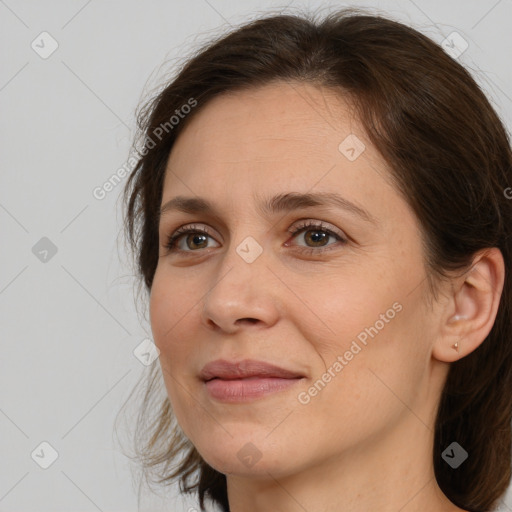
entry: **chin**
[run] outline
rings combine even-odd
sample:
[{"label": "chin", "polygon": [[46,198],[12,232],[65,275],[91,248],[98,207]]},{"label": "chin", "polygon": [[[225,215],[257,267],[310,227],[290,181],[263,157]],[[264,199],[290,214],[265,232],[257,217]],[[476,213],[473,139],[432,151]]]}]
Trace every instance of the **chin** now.
[{"label": "chin", "polygon": [[231,437],[219,427],[223,434],[222,436],[208,436],[208,440],[204,438],[199,442],[194,444],[203,459],[218,472],[228,475],[250,476],[256,478],[268,478],[269,474],[275,477],[282,477],[292,472],[292,466],[296,465],[294,458],[297,454],[296,447],[275,444],[281,442],[274,438],[272,443],[270,439],[266,439],[269,430],[256,434],[254,430],[243,433],[239,432]]},{"label": "chin", "polygon": [[214,451],[200,452],[204,460],[217,471],[223,474],[236,476],[266,479],[271,475],[275,477],[281,477],[287,473],[286,469],[280,461],[275,459],[262,456],[259,459],[256,451],[253,456],[248,453],[242,456],[235,452],[220,452],[216,450]]}]

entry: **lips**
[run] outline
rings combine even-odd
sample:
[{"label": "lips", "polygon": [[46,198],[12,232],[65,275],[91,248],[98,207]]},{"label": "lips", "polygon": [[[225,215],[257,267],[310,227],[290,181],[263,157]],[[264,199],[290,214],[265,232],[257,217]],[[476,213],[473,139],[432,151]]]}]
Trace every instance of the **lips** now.
[{"label": "lips", "polygon": [[300,378],[305,376],[299,373],[261,361],[253,360],[243,360],[239,362],[232,362],[225,360],[217,360],[205,365],[198,376],[204,381],[209,381],[216,378],[224,380],[229,380],[253,378],[274,378],[289,379]]},{"label": "lips", "polygon": [[245,360],[238,362],[232,362],[224,360],[216,360],[204,366],[199,375],[210,397],[221,402],[243,402],[252,401],[287,389],[303,379],[305,375],[269,363],[253,360]]}]

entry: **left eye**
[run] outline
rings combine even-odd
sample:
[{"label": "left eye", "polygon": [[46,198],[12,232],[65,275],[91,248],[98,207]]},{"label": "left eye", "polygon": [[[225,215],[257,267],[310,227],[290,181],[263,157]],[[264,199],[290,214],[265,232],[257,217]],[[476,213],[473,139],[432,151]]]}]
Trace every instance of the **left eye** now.
[{"label": "left eye", "polygon": [[326,241],[330,238],[336,238],[339,242],[346,243],[346,239],[342,237],[342,236],[327,228],[322,224],[308,223],[289,231],[295,237],[302,233],[305,234],[304,240],[314,245],[307,245],[307,249],[321,248],[327,246]]},{"label": "left eye", "polygon": [[[200,228],[196,226],[187,226],[179,229],[169,236],[165,246],[168,252],[197,252],[197,249],[203,249],[208,248],[208,238],[213,239],[212,235],[204,228]],[[321,223],[308,222],[295,227],[288,231],[294,237],[302,233],[306,233],[305,241],[314,245],[299,245],[301,251],[312,252],[317,253],[322,252],[322,248],[327,246],[326,240],[333,237],[343,244],[348,242],[343,236],[326,227]],[[180,246],[182,241],[181,239],[185,240],[187,249],[184,249]]]}]

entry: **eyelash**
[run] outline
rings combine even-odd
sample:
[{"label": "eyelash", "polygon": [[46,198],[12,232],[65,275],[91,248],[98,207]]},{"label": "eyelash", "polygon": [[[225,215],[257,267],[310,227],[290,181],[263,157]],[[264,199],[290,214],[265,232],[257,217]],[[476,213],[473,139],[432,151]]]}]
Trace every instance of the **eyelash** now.
[{"label": "eyelash", "polygon": [[[207,230],[198,228],[196,225],[189,225],[191,226],[178,228],[175,232],[168,237],[165,247],[169,252],[177,252],[186,253],[199,252],[191,250],[185,251],[176,248],[176,243],[181,236],[192,233],[202,234],[211,237]],[[346,244],[347,240],[338,234],[327,228],[326,228],[322,222],[306,221],[295,228],[287,231],[293,236],[295,236],[304,231],[305,232],[311,230],[323,232],[338,239],[341,244]],[[316,253],[316,254],[325,252],[331,250],[330,248],[313,248],[301,247],[299,250],[304,253],[311,254]]]}]

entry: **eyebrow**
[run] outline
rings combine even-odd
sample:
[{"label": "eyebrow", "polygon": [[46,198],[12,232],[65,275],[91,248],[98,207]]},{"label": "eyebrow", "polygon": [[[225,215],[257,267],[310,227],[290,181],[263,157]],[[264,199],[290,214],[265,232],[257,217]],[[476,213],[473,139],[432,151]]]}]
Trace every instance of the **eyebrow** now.
[{"label": "eyebrow", "polygon": [[[292,192],[290,193],[279,194],[267,199],[260,200],[257,205],[260,212],[266,217],[280,213],[293,211],[316,206],[329,206],[339,208],[357,216],[366,221],[377,225],[377,221],[368,211],[343,197],[335,193],[298,193]],[[200,197],[194,197],[176,196],[168,201],[160,208],[159,215],[159,220],[165,214],[173,210],[191,214],[205,214],[220,217],[215,206],[209,201]]]}]

